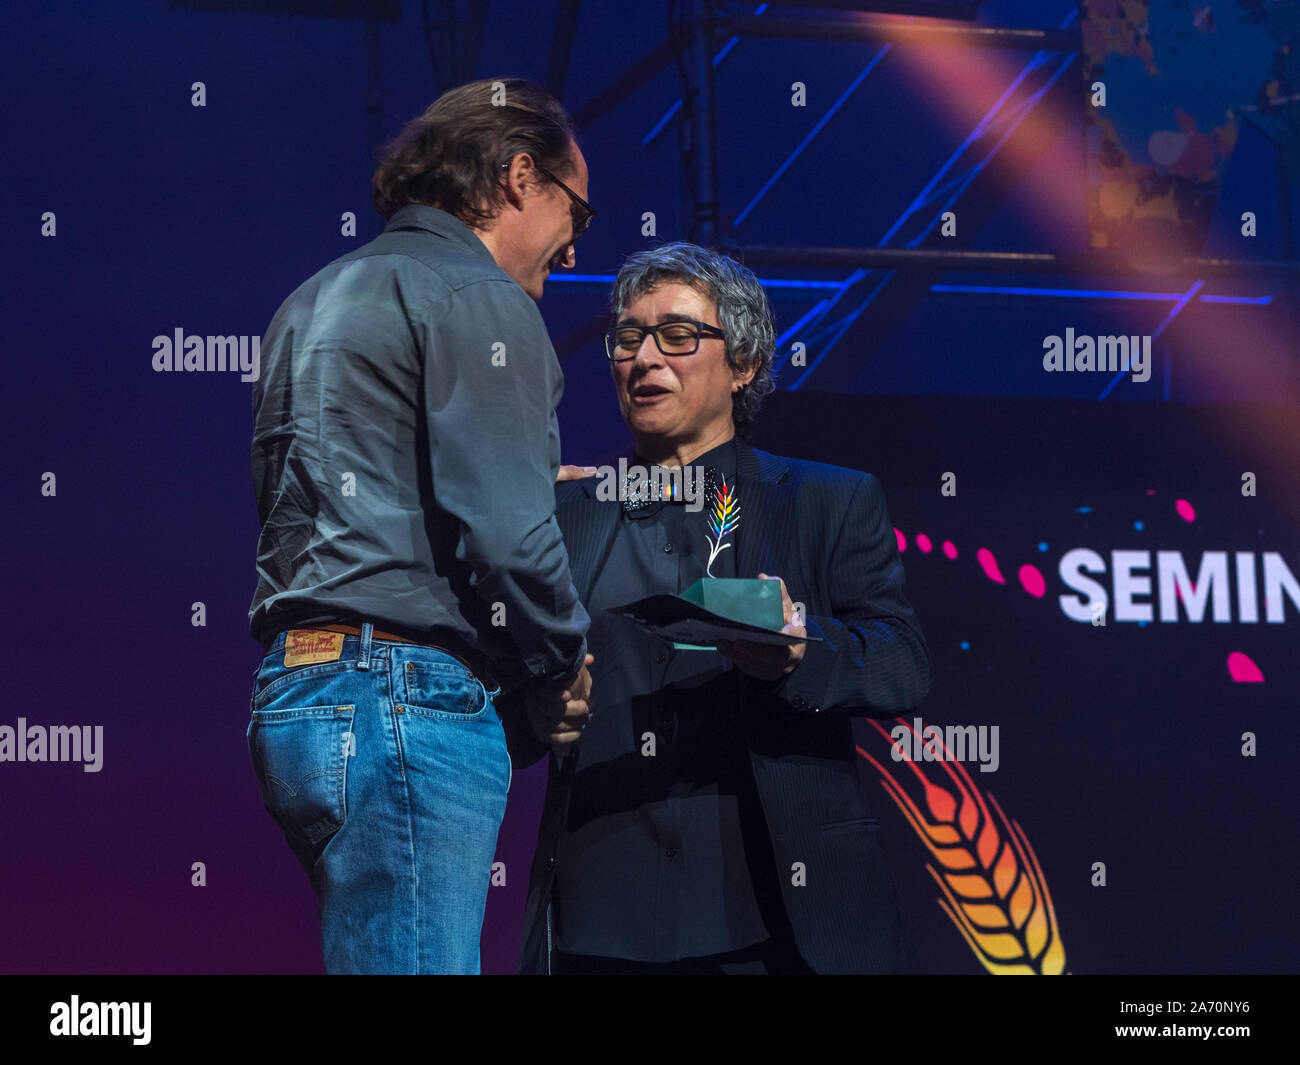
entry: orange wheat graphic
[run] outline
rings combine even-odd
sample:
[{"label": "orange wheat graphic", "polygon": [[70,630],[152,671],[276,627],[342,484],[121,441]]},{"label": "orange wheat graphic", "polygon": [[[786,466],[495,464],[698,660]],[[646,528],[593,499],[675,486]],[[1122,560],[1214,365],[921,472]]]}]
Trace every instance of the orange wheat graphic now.
[{"label": "orange wheat graphic", "polygon": [[[952,791],[926,778],[921,763],[906,761],[923,791],[925,811],[905,792],[891,772],[859,746],[858,752],[881,773],[883,786],[931,852],[936,864],[927,864],[927,869],[943,893],[940,904],[989,974],[1059,975],[1064,971],[1065,955],[1050,894],[1035,854],[1019,824],[1008,819],[991,793],[987,797],[997,814],[996,821],[963,765],[944,747],[944,760],[931,763],[946,772]],[[889,742],[890,734],[878,720],[868,722]],[[900,718],[897,723],[912,728]]]}]

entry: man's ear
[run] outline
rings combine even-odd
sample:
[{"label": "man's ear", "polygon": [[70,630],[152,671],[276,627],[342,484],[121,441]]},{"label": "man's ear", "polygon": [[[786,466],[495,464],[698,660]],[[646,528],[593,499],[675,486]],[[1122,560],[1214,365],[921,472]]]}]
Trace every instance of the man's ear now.
[{"label": "man's ear", "polygon": [[502,194],[509,205],[518,209],[522,209],[528,185],[538,183],[538,175],[531,156],[524,152],[516,155],[507,169],[503,171]]}]

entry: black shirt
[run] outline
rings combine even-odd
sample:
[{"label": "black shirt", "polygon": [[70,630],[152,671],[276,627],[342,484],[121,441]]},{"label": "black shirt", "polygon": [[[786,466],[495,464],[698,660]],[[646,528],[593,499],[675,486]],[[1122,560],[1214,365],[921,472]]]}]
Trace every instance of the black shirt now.
[{"label": "black shirt", "polygon": [[[658,503],[631,513],[623,512],[607,560],[595,578],[588,604],[595,711],[576,752],[569,811],[556,851],[556,946],[564,952],[663,962],[733,950],[766,940],[786,927],[769,839],[745,745],[737,675],[729,661],[714,650],[676,650],[605,609],[660,592],[678,593],[706,574],[709,500],[695,513],[681,503]],[[715,466],[728,485],[737,483],[734,439],[697,458],[692,466]],[[712,576],[735,577],[735,546],[716,555]],[[724,543],[743,533],[743,489],[736,489],[742,510],[739,528]]]}]

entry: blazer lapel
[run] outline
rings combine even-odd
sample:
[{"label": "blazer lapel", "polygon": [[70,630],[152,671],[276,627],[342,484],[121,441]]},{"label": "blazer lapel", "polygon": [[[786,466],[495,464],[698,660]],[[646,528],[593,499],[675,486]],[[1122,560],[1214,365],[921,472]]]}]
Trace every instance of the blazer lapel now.
[{"label": "blazer lapel", "polygon": [[[785,577],[785,559],[791,540],[790,531],[797,517],[793,511],[795,494],[788,464],[779,457],[751,448],[737,437],[737,501],[740,507],[739,522],[736,530],[737,578],[756,578],[760,572]],[[766,687],[737,669],[736,674],[742,705],[758,699]],[[759,723],[753,716],[744,714],[747,743],[751,742]]]},{"label": "blazer lapel", "polygon": [[581,495],[573,501],[573,518],[568,523],[572,529],[572,535],[565,538],[570,552],[571,571],[580,600],[585,604],[589,600],[595,577],[609,552],[617,529],[621,506],[617,501],[605,501],[597,499],[596,488],[600,478],[592,477],[581,482]]},{"label": "blazer lapel", "polygon": [[740,509],[739,522],[736,530],[737,578],[755,578],[761,572],[780,576],[787,543],[778,542],[777,529],[782,525],[793,525],[794,515],[786,508],[793,507],[794,492],[787,464],[777,456],[751,448],[737,437],[737,499]]}]

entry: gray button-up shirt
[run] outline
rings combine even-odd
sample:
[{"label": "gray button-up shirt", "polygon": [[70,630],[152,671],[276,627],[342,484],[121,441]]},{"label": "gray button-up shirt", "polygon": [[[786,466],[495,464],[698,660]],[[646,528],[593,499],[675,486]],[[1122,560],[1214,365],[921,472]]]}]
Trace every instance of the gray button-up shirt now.
[{"label": "gray button-up shirt", "polygon": [[537,307],[468,227],[446,212],[419,204],[398,209],[379,238],[331,263],[299,287],[279,308],[262,341],[261,377],[253,385],[252,471],[261,529],[257,552],[258,583],[249,612],[250,632],[263,643],[283,629],[365,616],[398,633],[465,648],[490,660],[499,677],[557,679],[571,675],[582,663],[589,619],[572,583],[567,555],[554,514],[554,483],[561,457],[556,408],[564,389],[561,369]]}]

